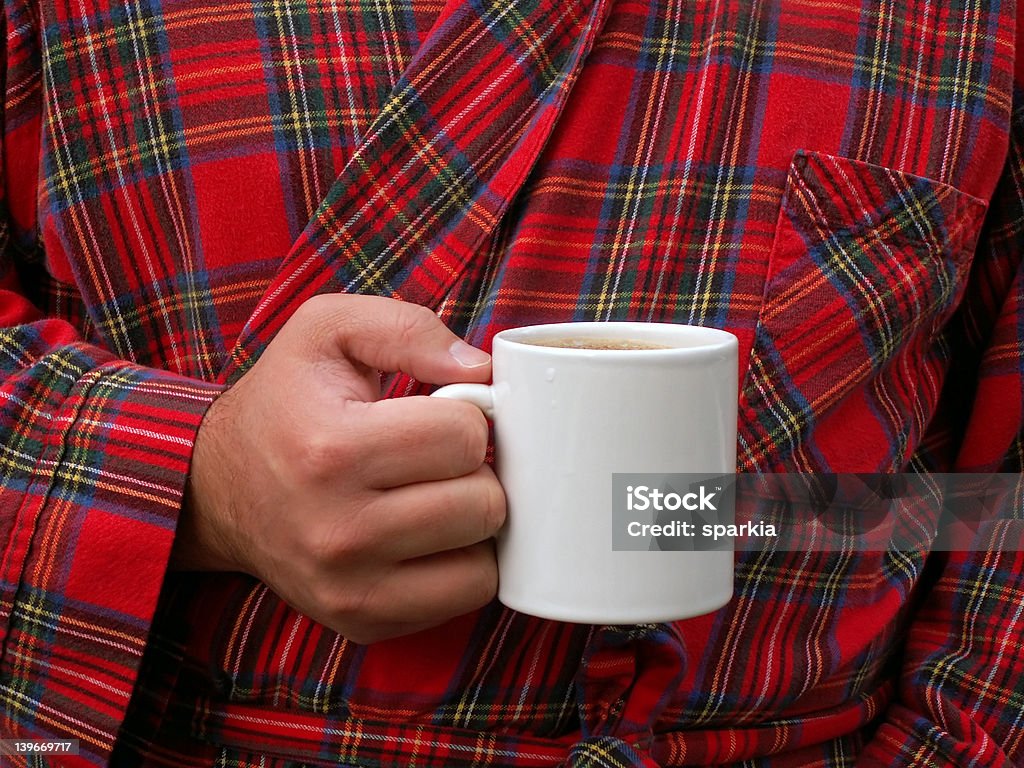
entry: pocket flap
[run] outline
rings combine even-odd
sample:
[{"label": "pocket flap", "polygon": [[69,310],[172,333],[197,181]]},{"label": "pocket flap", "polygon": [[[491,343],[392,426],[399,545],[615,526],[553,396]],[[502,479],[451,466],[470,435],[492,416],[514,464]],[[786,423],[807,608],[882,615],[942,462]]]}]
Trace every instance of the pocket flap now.
[{"label": "pocket flap", "polygon": [[[897,373],[903,380],[889,414],[914,410],[918,381],[928,365],[941,380],[942,369],[932,350],[936,336],[960,301],[985,210],[985,202],[940,182],[851,159],[800,151],[791,164],[777,224],[762,307],[741,400],[740,437],[741,461],[748,469],[781,466],[795,446],[809,439],[835,405],[864,393],[866,383]],[[865,401],[865,412],[846,415],[858,418],[878,418]],[[902,428],[890,414],[883,433]]]}]

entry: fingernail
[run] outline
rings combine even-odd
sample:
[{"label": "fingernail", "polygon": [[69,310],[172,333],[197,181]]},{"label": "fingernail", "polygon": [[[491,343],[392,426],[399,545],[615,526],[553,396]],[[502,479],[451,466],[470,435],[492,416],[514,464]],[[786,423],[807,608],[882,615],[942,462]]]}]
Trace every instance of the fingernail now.
[{"label": "fingernail", "polygon": [[460,340],[452,343],[449,348],[449,352],[463,367],[470,368],[476,368],[490,363],[490,357],[487,353]]}]

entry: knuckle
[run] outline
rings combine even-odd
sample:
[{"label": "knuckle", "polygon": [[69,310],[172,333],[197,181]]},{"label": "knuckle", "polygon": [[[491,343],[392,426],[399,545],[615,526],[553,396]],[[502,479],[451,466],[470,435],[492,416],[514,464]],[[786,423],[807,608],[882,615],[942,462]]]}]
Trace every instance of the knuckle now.
[{"label": "knuckle", "polygon": [[330,348],[339,328],[344,326],[344,303],[340,302],[338,294],[318,294],[307,299],[298,307],[282,329],[279,336],[288,339],[291,346],[308,356],[317,355],[324,349]]},{"label": "knuckle", "polygon": [[363,644],[369,641],[367,630],[371,622],[365,619],[351,608],[350,603],[341,599],[337,599],[328,607],[328,611],[323,618],[318,620],[338,633],[353,642]]},{"label": "knuckle", "polygon": [[353,572],[370,564],[380,564],[379,545],[379,532],[373,525],[372,503],[368,502],[361,505],[359,500],[353,499],[343,510],[333,508],[321,516],[321,522],[310,546],[311,555],[326,568],[335,571]]},{"label": "knuckle", "polygon": [[332,614],[336,617],[339,623],[348,626],[359,625],[370,620],[372,616],[372,602],[367,593],[372,591],[372,585],[363,585],[357,582],[342,588],[336,588],[327,605]]},{"label": "knuckle", "polygon": [[409,303],[405,303],[402,305],[406,310],[406,314],[411,324],[419,328],[439,326],[441,322],[435,312],[427,307],[422,305]]},{"label": "knuckle", "polygon": [[336,526],[319,525],[307,532],[307,539],[306,552],[308,557],[315,566],[328,573],[350,561],[358,548],[354,541],[354,536],[347,532],[344,536],[339,534]]},{"label": "knuckle", "polygon": [[324,613],[325,623],[355,642],[364,642],[372,627],[379,622],[377,602],[374,597],[376,590],[375,582],[371,581],[353,580],[341,586],[338,582],[332,581],[324,584],[319,592],[318,601]]},{"label": "knuckle", "polygon": [[284,442],[280,449],[287,460],[292,463],[299,479],[319,485],[340,479],[356,470],[360,455],[352,439],[324,427],[303,432]]},{"label": "knuckle", "polygon": [[309,298],[301,304],[296,313],[302,312],[306,317],[319,317],[329,310],[335,304],[335,297],[328,294],[318,294]]},{"label": "knuckle", "polygon": [[285,449],[291,452],[298,477],[302,480],[319,484],[327,480],[337,471],[339,464],[339,449],[336,442],[321,434],[314,433],[303,436]]},{"label": "knuckle", "polygon": [[328,310],[328,305],[330,301],[330,297],[323,295],[315,295],[298,306],[286,325],[300,328],[307,332],[311,328],[316,329],[321,323],[321,319]]},{"label": "knuckle", "polygon": [[423,333],[441,322],[433,311],[421,305],[411,304],[399,304],[400,308],[395,317],[394,333],[398,342],[404,346],[408,346],[417,343],[421,338]]},{"label": "knuckle", "polygon": [[369,563],[382,565],[385,559],[381,552],[381,540],[380,531],[370,523],[366,516],[358,515],[337,522],[334,527],[332,553],[337,564],[346,567],[362,567]]}]

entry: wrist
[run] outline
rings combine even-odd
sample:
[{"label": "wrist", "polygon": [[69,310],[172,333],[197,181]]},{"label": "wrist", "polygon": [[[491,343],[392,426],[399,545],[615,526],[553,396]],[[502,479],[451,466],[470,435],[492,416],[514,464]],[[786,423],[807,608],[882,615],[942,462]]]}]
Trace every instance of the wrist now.
[{"label": "wrist", "polygon": [[181,571],[241,571],[223,521],[233,519],[233,502],[222,479],[229,473],[228,457],[222,449],[218,413],[221,404],[218,398],[204,416],[197,433],[170,562],[170,569]]}]

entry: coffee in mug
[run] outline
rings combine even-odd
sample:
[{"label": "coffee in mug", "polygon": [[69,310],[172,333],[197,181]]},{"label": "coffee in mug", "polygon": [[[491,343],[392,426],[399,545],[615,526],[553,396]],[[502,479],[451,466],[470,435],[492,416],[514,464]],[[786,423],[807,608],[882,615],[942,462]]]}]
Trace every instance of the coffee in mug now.
[{"label": "coffee in mug", "polygon": [[523,343],[547,347],[577,349],[612,350],[635,350],[668,349],[667,345],[631,339],[589,338],[562,337],[562,338],[541,339],[525,341]]}]

